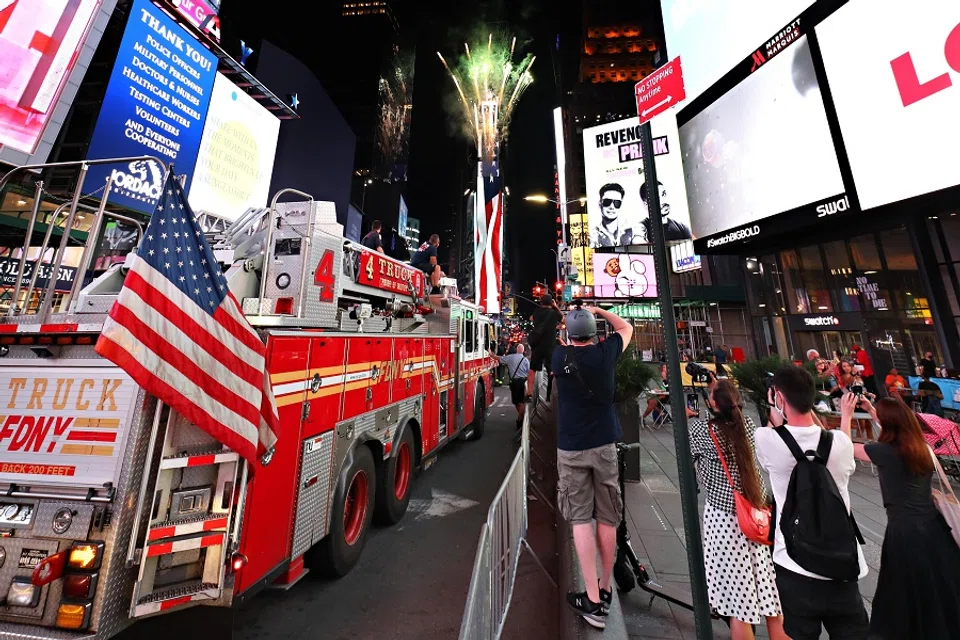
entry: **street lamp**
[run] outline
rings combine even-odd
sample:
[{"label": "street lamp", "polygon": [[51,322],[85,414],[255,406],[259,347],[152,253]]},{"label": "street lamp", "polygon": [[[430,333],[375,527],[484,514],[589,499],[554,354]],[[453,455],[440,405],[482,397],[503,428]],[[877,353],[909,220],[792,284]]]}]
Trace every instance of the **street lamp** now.
[{"label": "street lamp", "polygon": [[366,190],[368,186],[373,184],[373,179],[368,179],[364,181],[363,187],[362,196],[361,210],[365,213],[365,200]]},{"label": "street lamp", "polygon": [[582,197],[561,202],[536,193],[535,195],[526,196],[524,200],[532,202],[543,203],[553,203],[562,206],[576,202],[578,202],[582,205],[586,204],[587,199],[586,197]]}]

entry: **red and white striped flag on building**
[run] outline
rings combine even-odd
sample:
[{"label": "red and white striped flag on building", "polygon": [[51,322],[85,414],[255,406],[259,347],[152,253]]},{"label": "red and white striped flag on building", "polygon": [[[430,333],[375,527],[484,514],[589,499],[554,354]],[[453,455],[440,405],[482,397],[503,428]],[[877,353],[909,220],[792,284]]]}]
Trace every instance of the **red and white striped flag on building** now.
[{"label": "red and white striped flag on building", "polygon": [[124,369],[140,386],[250,462],[255,469],[258,458],[267,463],[276,441],[277,411],[265,365],[265,346],[242,313],[189,206],[183,189],[171,171],[156,209],[148,225],[131,268],[96,345],[96,352]]}]

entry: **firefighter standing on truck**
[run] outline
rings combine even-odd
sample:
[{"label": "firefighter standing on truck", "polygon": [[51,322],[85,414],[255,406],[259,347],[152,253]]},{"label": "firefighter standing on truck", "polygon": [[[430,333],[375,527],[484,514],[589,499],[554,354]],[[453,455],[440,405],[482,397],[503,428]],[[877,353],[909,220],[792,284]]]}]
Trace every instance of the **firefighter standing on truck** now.
[{"label": "firefighter standing on truck", "polygon": [[557,329],[564,319],[551,294],[544,294],[540,300],[540,305],[529,319],[535,324],[528,337],[531,348],[531,357],[530,368],[527,378],[527,400],[531,400],[536,373],[546,367],[548,373],[551,377],[548,387],[546,400],[549,401],[552,385],[552,368],[551,361],[556,342]]}]

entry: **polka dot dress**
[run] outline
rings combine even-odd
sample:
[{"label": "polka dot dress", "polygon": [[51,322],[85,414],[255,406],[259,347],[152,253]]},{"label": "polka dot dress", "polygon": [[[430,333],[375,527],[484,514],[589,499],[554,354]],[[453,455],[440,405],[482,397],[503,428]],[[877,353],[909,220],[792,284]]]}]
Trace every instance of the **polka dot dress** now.
[{"label": "polka dot dress", "polygon": [[703,531],[707,586],[711,606],[720,615],[732,617],[750,624],[764,624],[766,617],[778,616],[782,613],[775,581],[775,571],[769,547],[749,541],[740,530],[735,514],[714,508],[708,501],[705,506]]}]

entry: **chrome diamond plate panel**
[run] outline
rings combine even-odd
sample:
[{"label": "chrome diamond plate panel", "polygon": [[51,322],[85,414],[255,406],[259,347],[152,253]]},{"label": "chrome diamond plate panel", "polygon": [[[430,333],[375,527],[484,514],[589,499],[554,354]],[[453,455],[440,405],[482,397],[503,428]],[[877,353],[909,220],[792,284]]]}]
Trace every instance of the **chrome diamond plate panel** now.
[{"label": "chrome diamond plate panel", "polygon": [[331,478],[331,465],[334,443],[334,432],[328,432],[306,440],[302,443],[302,458],[291,557],[296,559],[327,533],[329,526],[329,513]]}]

